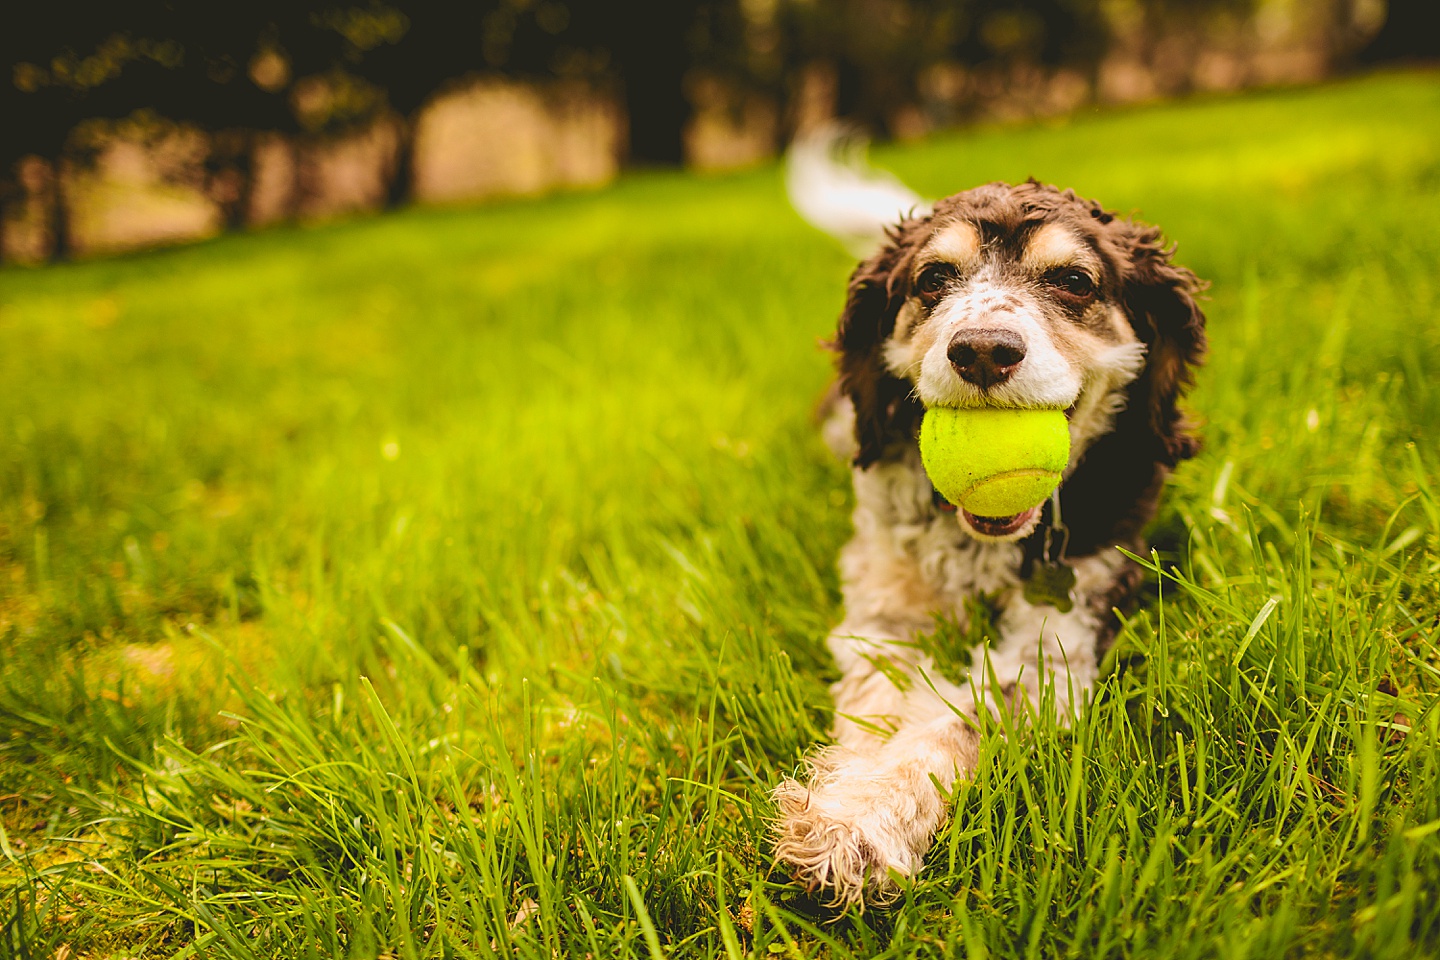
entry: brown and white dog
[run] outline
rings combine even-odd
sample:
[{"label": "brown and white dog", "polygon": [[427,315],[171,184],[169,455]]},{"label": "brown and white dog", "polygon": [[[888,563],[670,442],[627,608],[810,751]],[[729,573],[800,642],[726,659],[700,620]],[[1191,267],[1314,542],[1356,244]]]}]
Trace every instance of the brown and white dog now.
[{"label": "brown and white dog", "polygon": [[[893,877],[917,872],[946,813],[941,786],[967,775],[976,765],[980,733],[966,718],[1027,698],[1038,708],[1043,675],[1062,722],[1081,706],[1117,624],[1113,610],[1134,592],[1141,573],[1116,547],[1136,549],[1168,472],[1198,447],[1177,405],[1205,351],[1204,317],[1195,300],[1201,285],[1192,272],[1174,264],[1157,228],[1115,216],[1093,202],[1033,180],[1015,186],[994,182],[947,198],[889,225],[879,248],[854,270],[833,346],[839,355],[838,396],[826,427],[827,438],[853,460],[855,534],[839,558],[846,615],[827,640],[843,677],[834,684],[834,743],[813,757],[807,784],[786,778],[774,791],[778,812],[775,854],[802,882],[843,902],[882,899],[895,891]],[[1072,450],[1058,497],[1063,528],[1055,522],[1053,502],[1012,517],[976,517],[943,502],[921,467],[916,432],[926,406],[983,404],[1065,409]],[[983,597],[994,605],[999,640],[975,653],[968,683],[945,680],[914,641],[945,619],[964,625],[969,607]],[[790,183],[797,209],[822,226],[863,221],[864,213],[825,219],[825,190],[813,164]],[[882,181],[869,205],[909,195]],[[844,209],[847,193],[839,188],[827,202]],[[820,169],[832,182],[845,171]]]}]

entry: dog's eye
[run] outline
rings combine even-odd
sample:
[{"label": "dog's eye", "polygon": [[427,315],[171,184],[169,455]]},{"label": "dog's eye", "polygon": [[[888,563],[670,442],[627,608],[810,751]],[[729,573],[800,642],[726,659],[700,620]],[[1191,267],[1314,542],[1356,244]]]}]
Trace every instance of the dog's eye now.
[{"label": "dog's eye", "polygon": [[957,276],[956,268],[949,264],[937,263],[925,267],[919,275],[916,286],[919,294],[923,297],[932,299],[940,294]]},{"label": "dog's eye", "polygon": [[1044,278],[1046,283],[1060,292],[1073,298],[1089,298],[1095,295],[1096,289],[1094,280],[1086,273],[1078,269],[1066,268],[1061,268],[1048,272]]}]

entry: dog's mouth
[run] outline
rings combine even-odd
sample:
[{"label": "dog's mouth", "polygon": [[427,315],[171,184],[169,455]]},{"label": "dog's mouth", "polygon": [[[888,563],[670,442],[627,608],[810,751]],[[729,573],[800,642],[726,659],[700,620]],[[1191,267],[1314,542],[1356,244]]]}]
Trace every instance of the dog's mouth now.
[{"label": "dog's mouth", "polygon": [[[944,513],[959,513],[971,531],[981,537],[1002,540],[1011,538],[1028,528],[1041,512],[1044,504],[1037,505],[1014,515],[999,517],[980,516],[951,503],[936,489],[932,488],[932,495],[935,506]],[[1068,424],[1081,403],[1078,397],[1075,402],[1063,411]]]},{"label": "dog's mouth", "polygon": [[1021,530],[1035,518],[1042,508],[1038,505],[1020,513],[1006,517],[984,517],[975,515],[965,510],[960,510],[965,520],[974,531],[985,536],[999,538],[1010,536]]}]

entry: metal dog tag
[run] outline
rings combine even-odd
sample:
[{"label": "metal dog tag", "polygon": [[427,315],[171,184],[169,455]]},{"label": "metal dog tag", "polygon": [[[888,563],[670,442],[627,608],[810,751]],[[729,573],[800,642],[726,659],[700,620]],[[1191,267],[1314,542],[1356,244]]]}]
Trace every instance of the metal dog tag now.
[{"label": "metal dog tag", "polygon": [[1037,560],[1033,566],[1030,576],[1024,584],[1023,595],[1026,601],[1033,605],[1048,605],[1063,613],[1069,612],[1074,606],[1072,591],[1076,582],[1075,570],[1063,561]]}]

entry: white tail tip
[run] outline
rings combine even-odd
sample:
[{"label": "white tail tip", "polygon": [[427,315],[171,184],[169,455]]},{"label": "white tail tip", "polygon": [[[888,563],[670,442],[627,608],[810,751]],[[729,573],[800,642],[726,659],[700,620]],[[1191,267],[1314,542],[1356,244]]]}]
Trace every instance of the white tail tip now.
[{"label": "white tail tip", "polygon": [[870,168],[865,158],[867,140],[839,123],[829,123],[796,137],[786,155],[786,185],[791,204],[807,222],[842,241],[856,256],[865,257],[874,252],[883,240],[885,228],[911,216],[928,214],[929,204],[892,174]]}]

